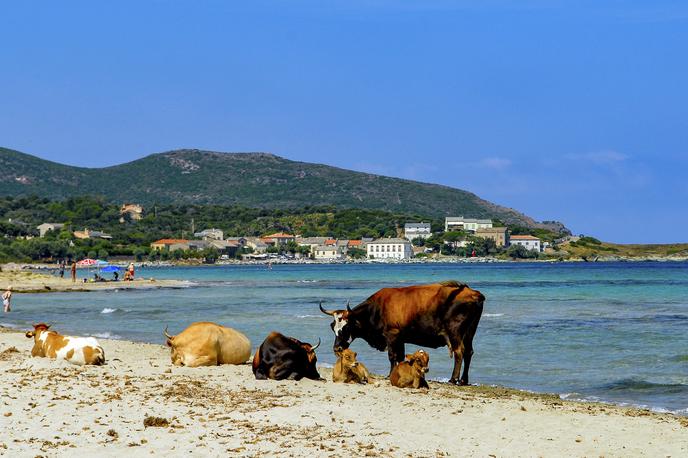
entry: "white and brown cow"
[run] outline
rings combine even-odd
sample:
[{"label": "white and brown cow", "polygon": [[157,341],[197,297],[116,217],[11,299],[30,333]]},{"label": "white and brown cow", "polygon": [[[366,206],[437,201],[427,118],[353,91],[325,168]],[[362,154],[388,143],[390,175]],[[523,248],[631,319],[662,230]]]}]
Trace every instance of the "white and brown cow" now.
[{"label": "white and brown cow", "polygon": [[191,367],[204,366],[212,366],[224,364],[242,364],[247,362],[251,353],[251,344],[249,339],[239,331],[210,322],[197,322],[192,324],[176,336],[169,335],[165,328],[164,334],[167,339],[166,343],[171,349],[171,360],[174,365]]},{"label": "white and brown cow", "polygon": [[80,365],[101,365],[105,363],[104,351],[95,338],[91,337],[85,337],[63,336],[54,331],[49,331],[50,325],[43,323],[33,325],[35,330],[26,332],[26,338],[34,338],[34,345],[31,352],[33,357],[46,357],[54,359],[63,359],[73,364]]}]

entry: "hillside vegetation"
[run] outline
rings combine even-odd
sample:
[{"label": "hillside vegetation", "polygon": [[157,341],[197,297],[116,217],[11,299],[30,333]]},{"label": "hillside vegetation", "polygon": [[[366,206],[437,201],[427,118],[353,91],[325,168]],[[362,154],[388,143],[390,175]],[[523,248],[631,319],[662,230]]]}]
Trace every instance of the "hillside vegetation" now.
[{"label": "hillside vegetation", "polygon": [[17,197],[34,195],[56,199],[85,195],[99,195],[111,203],[134,202],[149,207],[155,204],[203,204],[273,209],[296,209],[308,206],[329,206],[341,209],[354,208],[420,215],[440,220],[445,216],[459,216],[500,219],[504,223],[532,228],[540,227],[566,233],[565,226],[555,222],[539,223],[518,211],[491,203],[467,191],[444,186],[352,171],[324,165],[292,161],[267,153],[222,153],[193,150],[181,150],[151,155],[135,161],[111,167],[92,169],[62,165],[12,150],[0,148],[0,195]]},{"label": "hillside vegetation", "polygon": [[649,259],[658,258],[684,258],[688,257],[688,243],[678,244],[617,244],[600,241],[592,237],[583,237],[577,241],[563,243],[559,246],[560,254],[567,258],[578,258],[590,261],[599,259],[620,258],[645,258]]}]

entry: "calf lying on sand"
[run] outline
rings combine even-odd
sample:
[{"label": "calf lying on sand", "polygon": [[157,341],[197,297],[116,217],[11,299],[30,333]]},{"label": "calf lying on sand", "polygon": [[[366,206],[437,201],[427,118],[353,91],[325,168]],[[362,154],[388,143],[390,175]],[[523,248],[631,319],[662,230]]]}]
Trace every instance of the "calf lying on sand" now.
[{"label": "calf lying on sand", "polygon": [[91,337],[83,337],[63,336],[54,331],[48,331],[50,326],[44,323],[34,324],[34,330],[26,333],[26,338],[34,338],[34,345],[31,352],[33,357],[46,357],[56,359],[63,359],[73,364],[80,365],[101,365],[105,363],[104,351],[95,338]]},{"label": "calf lying on sand", "polygon": [[402,388],[429,388],[424,376],[429,370],[429,354],[422,350],[418,350],[413,354],[406,354],[406,360],[394,367],[390,375],[391,385]]},{"label": "calf lying on sand", "polygon": [[338,356],[337,361],[334,366],[333,373],[333,381],[337,383],[366,383],[370,380],[370,375],[366,367],[361,363],[356,360],[357,354],[350,349],[346,349],[335,354]]}]

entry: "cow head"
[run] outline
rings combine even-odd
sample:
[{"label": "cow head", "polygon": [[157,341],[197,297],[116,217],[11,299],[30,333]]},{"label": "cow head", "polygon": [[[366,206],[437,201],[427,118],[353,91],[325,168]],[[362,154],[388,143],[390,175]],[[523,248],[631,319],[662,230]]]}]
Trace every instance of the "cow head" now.
[{"label": "cow head", "polygon": [[305,376],[312,379],[320,379],[320,375],[317,371],[316,362],[317,364],[317,357],[315,351],[320,345],[321,341],[319,337],[318,342],[315,346],[311,346],[309,343],[303,342],[298,341],[300,346],[305,350],[307,355],[308,365]]},{"label": "cow head", "polygon": [[354,324],[351,319],[351,313],[352,311],[348,302],[345,310],[327,310],[322,307],[322,301],[319,305],[321,311],[325,314],[332,316],[334,319],[330,326],[335,334],[335,339],[333,349],[336,354],[348,348],[354,336],[353,335]]},{"label": "cow head", "polygon": [[165,329],[162,334],[166,337],[166,345],[171,348],[171,360],[172,364],[178,366],[182,366],[183,364],[182,356],[181,352],[178,352],[174,343],[175,336],[170,335],[168,332],[168,328],[167,325]]},{"label": "cow head", "polygon": [[38,337],[42,331],[47,331],[50,327],[51,326],[44,323],[38,323],[40,324],[35,324],[33,325],[34,329],[35,330],[26,332],[25,337],[30,338]]},{"label": "cow head", "polygon": [[347,368],[354,368],[358,366],[357,357],[357,353],[349,349],[344,349],[336,355],[341,358],[343,366]]},{"label": "cow head", "polygon": [[418,375],[422,376],[429,371],[429,354],[423,350],[419,350],[412,354],[407,354],[406,359]]}]

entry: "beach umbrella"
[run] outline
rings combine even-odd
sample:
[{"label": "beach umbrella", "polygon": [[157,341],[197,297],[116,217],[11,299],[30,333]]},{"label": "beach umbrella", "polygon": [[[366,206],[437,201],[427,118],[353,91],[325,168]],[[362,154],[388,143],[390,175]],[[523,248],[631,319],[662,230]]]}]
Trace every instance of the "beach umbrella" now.
[{"label": "beach umbrella", "polygon": [[103,272],[113,272],[121,270],[121,268],[117,266],[109,265],[104,267],[100,270]]},{"label": "beach umbrella", "polygon": [[76,263],[77,267],[89,267],[97,264],[97,260],[87,258],[82,260],[81,260]]}]

